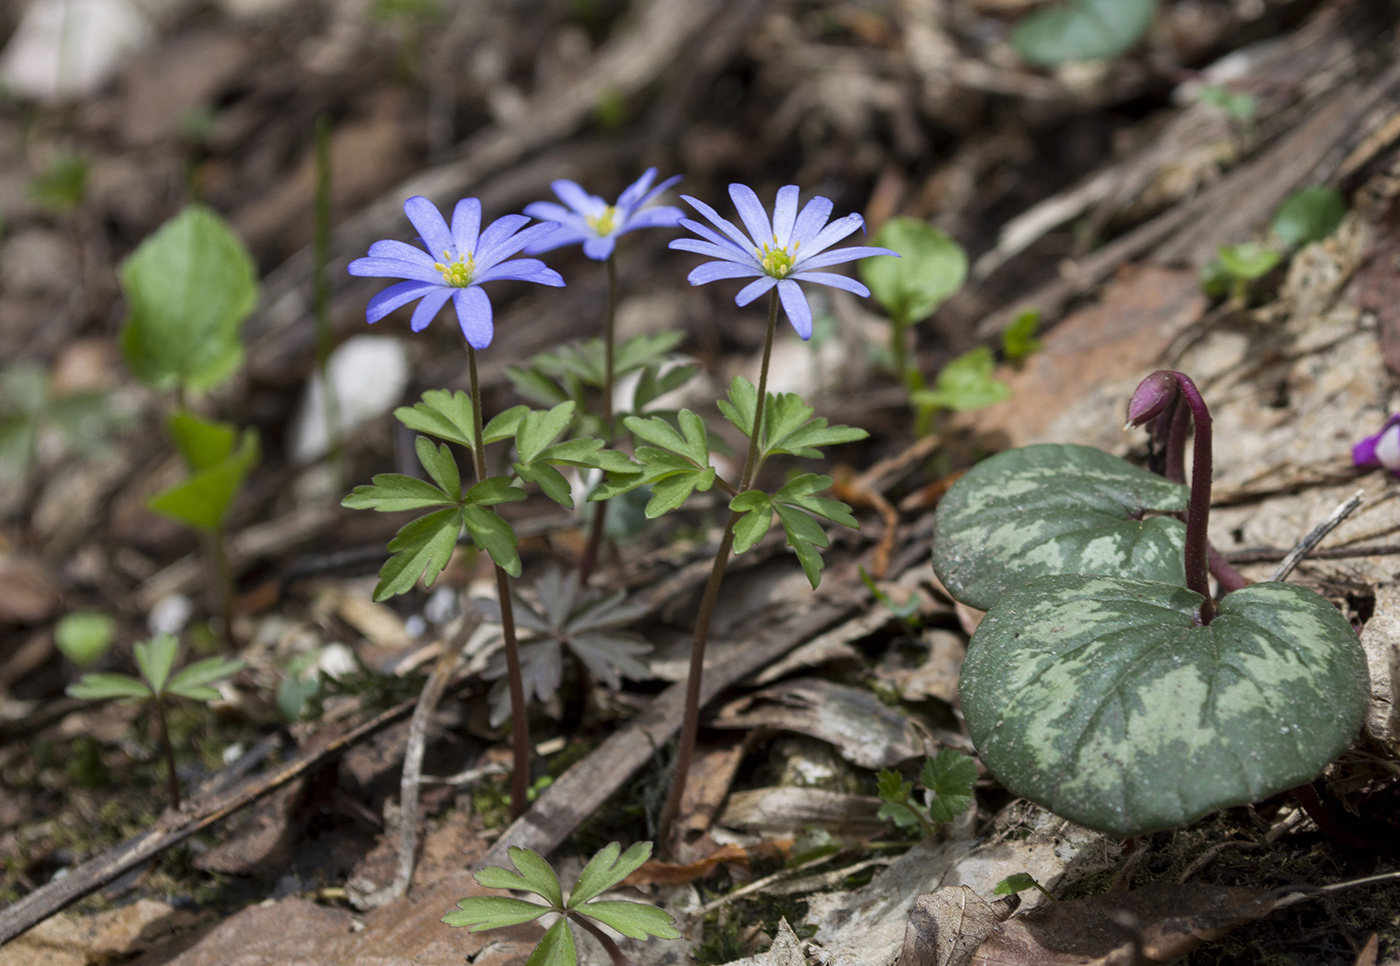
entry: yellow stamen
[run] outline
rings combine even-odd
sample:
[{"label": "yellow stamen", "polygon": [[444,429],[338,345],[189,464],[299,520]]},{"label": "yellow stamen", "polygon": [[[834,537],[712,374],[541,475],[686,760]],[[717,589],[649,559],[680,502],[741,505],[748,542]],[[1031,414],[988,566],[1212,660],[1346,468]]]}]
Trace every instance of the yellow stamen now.
[{"label": "yellow stamen", "polygon": [[755,249],[755,253],[767,275],[780,279],[789,276],[794,268],[796,251],[801,242],[793,243],[791,252],[787,249],[777,245],[775,236],[774,247],[765,242],[762,247]]},{"label": "yellow stamen", "polygon": [[607,206],[599,216],[586,216],[585,221],[588,227],[600,235],[605,236],[613,232],[616,226],[615,222],[617,213],[615,206]]},{"label": "yellow stamen", "polygon": [[445,262],[434,263],[434,268],[441,273],[445,284],[454,287],[467,288],[471,283],[475,268],[473,256],[470,252],[454,261],[445,261],[450,259],[450,252],[444,251]]}]

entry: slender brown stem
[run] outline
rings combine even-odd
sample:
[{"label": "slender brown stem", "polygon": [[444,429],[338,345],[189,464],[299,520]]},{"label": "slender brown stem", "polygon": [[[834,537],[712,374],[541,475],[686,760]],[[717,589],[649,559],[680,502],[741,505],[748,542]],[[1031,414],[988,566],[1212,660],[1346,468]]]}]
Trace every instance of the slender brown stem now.
[{"label": "slender brown stem", "polygon": [[[518,818],[526,809],[528,802],[530,748],[527,711],[508,574],[493,560],[500,606],[511,708],[513,755],[511,805],[511,818]],[[468,350],[474,429],[474,465],[478,483],[486,479],[482,409],[475,349],[469,345]]]},{"label": "slender brown stem", "polygon": [[220,617],[224,626],[223,633],[226,647],[230,651],[237,651],[237,646],[233,626],[235,593],[232,575],[226,551],[224,530],[222,526],[214,531],[203,535],[205,555],[215,586]]},{"label": "slender brown stem", "polygon": [[[735,526],[741,514],[731,511],[700,605],[687,680],[685,711],[671,787],[659,820],[659,836],[661,850],[670,850],[669,833],[679,812],[687,781],[697,735],[705,651],[713,612],[734,538]],[[737,493],[748,489],[756,475],[759,462],[759,441],[762,435],[767,381],[776,326],[778,298],[776,288],[770,296],[768,320],[752,429],[749,445]]]},{"label": "slender brown stem", "polygon": [[578,925],[599,941],[615,966],[635,966],[634,961],[625,955],[615,941],[585,916],[575,911],[570,911],[568,915],[571,921]]},{"label": "slender brown stem", "polygon": [[1210,595],[1207,528],[1208,524],[1212,474],[1212,433],[1210,413],[1194,382],[1182,373],[1172,371],[1171,376],[1176,383],[1189,407],[1194,425],[1194,442],[1191,487],[1187,515],[1187,529],[1185,541],[1185,575],[1188,588],[1203,596],[1200,619],[1202,625],[1208,625],[1215,615],[1215,604]]},{"label": "slender brown stem", "polygon": [[[615,360],[615,318],[619,292],[615,252],[606,259],[608,282],[608,296],[604,339],[605,361],[601,404],[607,442],[611,443],[614,438],[613,416],[613,395]],[[593,518],[588,538],[579,566],[579,587],[586,587],[597,558],[604,535],[608,501],[598,501],[595,505]]]},{"label": "slender brown stem", "polygon": [[155,698],[155,703],[160,740],[162,744],[167,770],[167,783],[171,809],[178,811],[180,807],[181,801],[174,754],[168,728],[164,696],[157,694]]}]

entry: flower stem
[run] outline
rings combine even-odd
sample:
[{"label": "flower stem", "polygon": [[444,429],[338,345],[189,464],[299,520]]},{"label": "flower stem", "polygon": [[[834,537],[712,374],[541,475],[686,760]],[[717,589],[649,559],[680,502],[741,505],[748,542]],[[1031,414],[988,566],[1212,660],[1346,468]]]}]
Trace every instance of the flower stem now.
[{"label": "flower stem", "polygon": [[[659,819],[659,839],[662,850],[670,851],[670,830],[677,817],[686,786],[698,730],[704,659],[710,624],[734,538],[736,525],[741,514],[731,511],[710,575],[704,590],[696,620],[696,629],[687,681],[685,710],[671,788]],[[778,296],[775,288],[770,297],[767,329],[756,402],[753,427],[737,493],[741,493],[749,488],[757,472],[766,398],[766,388],[777,319]]]},{"label": "flower stem", "polygon": [[[1204,597],[1200,613],[1200,623],[1207,626],[1215,615],[1215,605],[1209,590],[1209,570],[1207,534],[1212,474],[1212,434],[1210,413],[1194,382],[1182,373],[1171,371],[1170,375],[1176,383],[1190,411],[1194,427],[1194,442],[1191,486],[1187,513],[1184,562],[1187,587]],[[1173,424],[1173,438],[1178,434]],[[1170,452],[1167,465],[1171,468]]]},{"label": "flower stem", "polygon": [[159,734],[167,769],[167,785],[171,809],[179,811],[181,801],[174,754],[168,728],[164,695],[158,693],[155,697],[155,702]]},{"label": "flower stem", "polygon": [[[606,312],[604,341],[605,359],[601,404],[607,442],[611,443],[614,437],[612,396],[613,392],[615,361],[615,318],[619,291],[615,252],[606,259],[608,282],[608,299]],[[598,501],[595,505],[593,518],[587,542],[579,566],[579,583],[581,588],[586,586],[595,564],[604,534],[608,501]]]},{"label": "flower stem", "polygon": [[908,360],[907,339],[908,323],[903,312],[892,313],[890,321],[892,325],[891,346],[892,364],[895,375],[901,387],[907,391],[911,389],[908,369],[909,365]]},{"label": "flower stem", "polygon": [[634,961],[625,955],[614,940],[582,914],[571,910],[568,914],[571,921],[577,924],[595,938],[601,944],[615,966],[635,966]]},{"label": "flower stem", "polygon": [[214,531],[203,534],[204,550],[211,576],[214,581],[225,645],[229,651],[237,651],[237,645],[233,625],[235,592],[232,574],[226,551],[224,530],[222,526]]},{"label": "flower stem", "polygon": [[[527,712],[508,574],[493,560],[499,599],[511,708],[513,754],[511,804],[511,818],[518,818],[526,809],[528,802],[530,749]],[[478,483],[486,478],[481,398],[475,349],[469,345],[468,350],[474,429],[473,455],[475,471]]]}]

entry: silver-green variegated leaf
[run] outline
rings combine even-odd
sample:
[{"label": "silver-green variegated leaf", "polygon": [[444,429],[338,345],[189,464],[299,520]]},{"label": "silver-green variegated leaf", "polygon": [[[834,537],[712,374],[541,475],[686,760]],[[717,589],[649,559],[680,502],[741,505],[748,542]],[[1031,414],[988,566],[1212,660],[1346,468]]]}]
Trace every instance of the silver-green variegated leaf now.
[{"label": "silver-green variegated leaf", "polygon": [[1060,574],[1092,574],[1184,584],[1184,524],[1173,517],[1159,515],[1186,511],[1188,489],[1093,447],[1069,444],[1042,444],[1006,451],[977,464],[955,483],[939,503],[935,518],[933,568],[955,599],[987,611],[1005,591],[1039,577]]},{"label": "silver-green variegated leaf", "polygon": [[1282,583],[1259,583],[1225,596],[1209,626],[1197,623],[1202,597],[1185,588],[1155,582],[1071,575],[1041,578],[1002,596],[974,633],[962,672],[961,697],[971,737],[984,764],[1008,789],[1084,826],[1127,837],[1185,825],[1216,809],[1260,800],[1315,778],[1349,743],[1364,719],[1369,695],[1366,659],[1348,622],[1327,601],[1312,591]]}]

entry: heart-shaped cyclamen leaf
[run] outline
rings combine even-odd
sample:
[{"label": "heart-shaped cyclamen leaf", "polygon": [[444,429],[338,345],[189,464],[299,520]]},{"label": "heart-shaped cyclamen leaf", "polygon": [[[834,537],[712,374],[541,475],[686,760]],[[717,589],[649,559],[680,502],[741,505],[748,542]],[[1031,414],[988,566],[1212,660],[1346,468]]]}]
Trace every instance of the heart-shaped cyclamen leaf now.
[{"label": "heart-shaped cyclamen leaf", "polygon": [[1041,578],[1003,596],[974,633],[962,672],[961,696],[970,733],[982,761],[1007,788],[1081,825],[1127,837],[1185,825],[1218,808],[1257,801],[1315,778],[1347,745],[1363,721],[1369,694],[1366,660],[1352,628],[1334,607],[1313,591],[1277,582],[1256,584],[1226,596],[1209,626],[1197,623],[1203,597],[1185,588],[1154,582],[1070,575]]},{"label": "heart-shaped cyclamen leaf", "polygon": [[1005,451],[974,466],[947,491],[936,511],[933,563],[937,575],[955,599],[987,611],[1005,591],[1038,577],[1061,574],[1092,574],[1185,584],[1183,554],[1185,526],[1173,517],[1145,515],[1185,512],[1188,490],[1093,447],[1068,444],[1043,444]]}]

